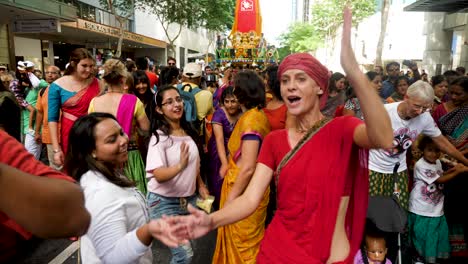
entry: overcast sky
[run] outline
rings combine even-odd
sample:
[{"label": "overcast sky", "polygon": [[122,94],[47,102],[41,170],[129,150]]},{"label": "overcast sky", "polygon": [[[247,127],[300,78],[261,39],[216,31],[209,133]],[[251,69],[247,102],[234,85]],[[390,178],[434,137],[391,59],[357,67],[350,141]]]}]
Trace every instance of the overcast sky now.
[{"label": "overcast sky", "polygon": [[282,32],[286,31],[290,23],[291,19],[291,0],[260,0],[261,11],[262,15],[263,23],[263,32],[268,42],[272,44],[279,45],[279,41],[277,39]]}]

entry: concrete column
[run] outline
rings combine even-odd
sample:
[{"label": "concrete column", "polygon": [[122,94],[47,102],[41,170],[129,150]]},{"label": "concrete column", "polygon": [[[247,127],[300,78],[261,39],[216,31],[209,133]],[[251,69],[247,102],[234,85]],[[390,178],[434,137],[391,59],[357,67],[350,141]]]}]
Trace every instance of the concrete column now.
[{"label": "concrete column", "polygon": [[468,68],[468,25],[467,23],[464,27],[462,35],[462,39],[463,43],[461,43],[461,52],[459,65],[453,65],[456,66],[462,66],[466,68]]},{"label": "concrete column", "polygon": [[451,68],[451,48],[453,31],[449,30],[445,30],[444,25],[445,13],[435,12],[430,12],[425,14],[425,32],[427,37],[426,40],[426,47],[423,58],[423,67],[430,76],[435,75],[438,63],[441,73]]},{"label": "concrete column", "polygon": [[[4,64],[5,65],[10,64],[9,48],[8,33],[8,28],[7,24],[0,24],[0,64]],[[11,65],[9,65],[10,67],[8,68],[12,69]]]},{"label": "concrete column", "polygon": [[15,45],[13,29],[13,25],[14,24],[10,23],[8,25],[7,23],[7,28],[8,48],[8,53],[10,65],[10,70],[16,70],[16,60]]}]

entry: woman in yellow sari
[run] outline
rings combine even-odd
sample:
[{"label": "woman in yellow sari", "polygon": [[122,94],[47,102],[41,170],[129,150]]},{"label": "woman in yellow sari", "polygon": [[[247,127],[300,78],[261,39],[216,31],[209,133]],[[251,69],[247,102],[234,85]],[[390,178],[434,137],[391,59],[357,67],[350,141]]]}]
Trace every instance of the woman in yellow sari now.
[{"label": "woman in yellow sari", "polygon": [[[239,72],[235,77],[234,82],[234,93],[244,113],[242,114],[235,127],[228,143],[229,157],[229,167],[225,176],[221,192],[220,207],[221,208],[242,194],[247,186],[255,170],[256,162],[261,144],[264,138],[270,131],[270,126],[267,118],[261,109],[265,104],[265,95],[263,86],[263,82],[255,72],[251,71]],[[264,194],[261,202],[253,214],[246,218],[233,224],[218,228],[216,248],[213,259],[213,263],[234,263],[238,264],[249,263],[255,263],[261,241],[263,237],[267,207],[269,199],[269,189],[267,189]]]}]

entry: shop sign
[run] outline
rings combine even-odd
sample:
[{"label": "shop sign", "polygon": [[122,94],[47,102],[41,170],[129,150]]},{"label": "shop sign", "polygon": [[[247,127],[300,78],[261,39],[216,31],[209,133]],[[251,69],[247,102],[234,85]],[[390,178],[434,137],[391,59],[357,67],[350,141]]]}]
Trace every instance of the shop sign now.
[{"label": "shop sign", "polygon": [[60,26],[59,22],[55,19],[35,19],[31,20],[16,20],[14,23],[14,31],[18,33],[43,33],[60,32]]},{"label": "shop sign", "polygon": [[[83,29],[115,37],[120,37],[120,29],[100,24],[80,19],[77,19],[77,28]],[[156,39],[151,38],[141,35],[126,31],[124,31],[124,39],[144,44],[148,44],[157,46],[161,47],[165,47],[168,45],[164,42]],[[64,23],[64,25],[69,25],[69,23]]]}]

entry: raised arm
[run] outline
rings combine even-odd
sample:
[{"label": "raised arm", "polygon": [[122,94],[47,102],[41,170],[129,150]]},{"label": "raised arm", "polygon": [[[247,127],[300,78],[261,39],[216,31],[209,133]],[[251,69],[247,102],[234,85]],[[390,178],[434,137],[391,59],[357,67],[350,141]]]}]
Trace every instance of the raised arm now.
[{"label": "raised arm", "polygon": [[349,7],[345,7],[344,12],[344,18],[341,53],[341,64],[351,85],[353,88],[359,100],[366,124],[356,128],[354,135],[354,140],[357,145],[367,148],[388,148],[392,146],[393,137],[393,133],[389,116],[376,92],[372,87],[370,82],[367,78],[361,71],[355,57],[351,44],[351,37],[352,15],[351,11]]}]

